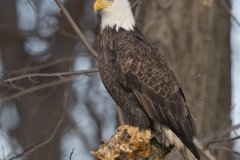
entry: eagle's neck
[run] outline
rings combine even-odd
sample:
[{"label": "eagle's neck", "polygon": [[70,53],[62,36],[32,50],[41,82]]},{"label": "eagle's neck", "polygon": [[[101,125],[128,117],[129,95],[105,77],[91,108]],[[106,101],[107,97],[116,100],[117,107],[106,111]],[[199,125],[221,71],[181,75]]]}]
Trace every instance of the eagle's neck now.
[{"label": "eagle's neck", "polygon": [[135,25],[135,21],[132,13],[131,8],[130,6],[122,6],[117,8],[111,7],[111,9],[107,9],[101,12],[101,31],[102,31],[107,27],[114,28],[115,26],[117,31],[118,31],[120,27],[128,31],[133,30],[134,30]]}]

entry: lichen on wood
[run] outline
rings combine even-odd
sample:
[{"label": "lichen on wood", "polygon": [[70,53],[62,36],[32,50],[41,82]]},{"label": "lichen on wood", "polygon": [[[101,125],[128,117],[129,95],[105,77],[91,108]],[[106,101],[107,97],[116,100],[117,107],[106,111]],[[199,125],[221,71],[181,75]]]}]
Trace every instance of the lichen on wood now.
[{"label": "lichen on wood", "polygon": [[170,149],[168,148],[163,147],[157,143],[154,142],[151,132],[149,129],[143,130],[138,129],[140,128],[130,126],[128,125],[123,125],[118,128],[115,135],[113,135],[109,141],[102,144],[99,147],[96,151],[92,151],[91,154],[99,160],[137,160],[135,159],[142,160],[158,160],[163,159],[167,153],[169,153]]}]

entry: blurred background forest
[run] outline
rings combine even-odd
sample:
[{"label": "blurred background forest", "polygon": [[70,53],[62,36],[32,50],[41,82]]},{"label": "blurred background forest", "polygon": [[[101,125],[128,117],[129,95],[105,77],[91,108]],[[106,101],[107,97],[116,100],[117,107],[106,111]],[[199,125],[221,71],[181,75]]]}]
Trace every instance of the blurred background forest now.
[{"label": "blurred background forest", "polygon": [[[0,159],[4,160],[8,159],[51,160],[93,160],[89,152],[97,148],[101,141],[109,139],[114,132],[119,123],[116,106],[102,84],[98,73],[96,73],[97,61],[92,58],[72,29],[62,12],[58,8],[54,0],[0,0],[0,133]],[[132,9],[138,26],[147,38],[160,49],[181,82],[189,105],[192,109],[197,125],[198,133],[197,138],[206,147],[220,160],[235,160],[240,159],[240,146],[235,144],[239,140],[231,141],[230,137],[239,137],[240,132],[236,129],[240,128],[240,75],[239,71],[240,67],[240,26],[237,21],[231,20],[231,8],[234,18],[240,19],[240,0],[139,0],[138,4]],[[64,0],[65,6],[92,46],[97,50],[97,40],[99,32],[99,17],[95,15],[92,7],[95,0]],[[223,141],[216,143],[210,143],[217,139]],[[131,0],[132,5],[137,0]]]}]

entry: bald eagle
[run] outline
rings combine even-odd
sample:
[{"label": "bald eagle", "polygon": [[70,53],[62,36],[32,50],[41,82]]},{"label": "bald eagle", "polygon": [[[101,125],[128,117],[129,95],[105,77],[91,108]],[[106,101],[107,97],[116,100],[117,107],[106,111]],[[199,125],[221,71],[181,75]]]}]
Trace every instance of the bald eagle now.
[{"label": "bald eagle", "polygon": [[193,142],[195,131],[195,125],[189,109],[186,104],[184,95],[178,81],[173,72],[169,67],[157,48],[149,43],[138,29],[135,23],[130,4],[128,0],[96,0],[94,6],[95,12],[99,12],[101,16],[101,34],[99,40],[99,65],[100,75],[104,85],[109,93],[115,101],[122,109],[129,120],[129,124],[135,126],[145,129],[150,128],[158,142],[167,146],[175,146],[186,160],[200,160],[198,151]]}]

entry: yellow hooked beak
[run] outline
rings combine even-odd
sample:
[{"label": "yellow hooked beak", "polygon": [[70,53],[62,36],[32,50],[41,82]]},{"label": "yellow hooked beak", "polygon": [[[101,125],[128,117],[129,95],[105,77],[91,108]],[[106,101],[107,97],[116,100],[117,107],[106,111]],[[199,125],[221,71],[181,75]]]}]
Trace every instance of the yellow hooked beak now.
[{"label": "yellow hooked beak", "polygon": [[108,7],[112,5],[104,0],[96,0],[94,4],[94,12],[97,13],[97,11]]}]

